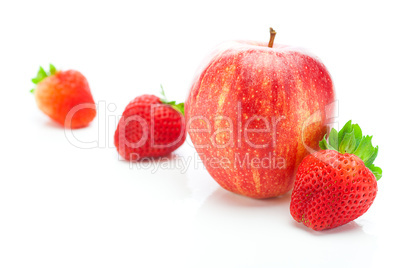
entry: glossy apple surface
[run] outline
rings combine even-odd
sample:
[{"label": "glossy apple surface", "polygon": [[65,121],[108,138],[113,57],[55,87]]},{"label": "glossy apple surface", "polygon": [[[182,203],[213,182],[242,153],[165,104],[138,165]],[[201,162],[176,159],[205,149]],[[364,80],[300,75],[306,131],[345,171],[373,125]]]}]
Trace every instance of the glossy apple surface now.
[{"label": "glossy apple surface", "polygon": [[319,59],[296,48],[277,45],[269,48],[267,43],[247,42],[238,41],[225,43],[209,56],[195,78],[185,105],[187,128],[192,141],[203,163],[212,177],[224,188],[235,193],[255,198],[267,198],[281,195],[292,189],[298,165],[304,156],[318,148],[318,144],[327,130],[326,123],[333,115],[333,109],[328,109],[329,105],[334,102],[334,92],[332,80],[326,68]]}]

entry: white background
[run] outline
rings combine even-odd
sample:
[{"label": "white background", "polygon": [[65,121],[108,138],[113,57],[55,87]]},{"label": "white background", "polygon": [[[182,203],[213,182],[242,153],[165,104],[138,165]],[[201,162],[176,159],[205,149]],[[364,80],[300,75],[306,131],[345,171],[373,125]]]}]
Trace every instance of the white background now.
[{"label": "white background", "polygon": [[[398,1],[232,1],[17,1],[1,1],[0,8],[1,145],[0,180],[0,267],[281,267],[400,267],[400,244],[401,237],[400,191],[402,186],[400,170],[401,97],[402,21]],[[119,161],[112,141],[116,118],[132,98],[143,93],[158,94],[161,82],[169,98],[184,101],[197,66],[213,47],[226,40],[241,39],[268,41],[270,25],[277,31],[276,43],[305,47],[321,58],[332,75],[339,102],[339,124],[351,119],[360,124],[365,134],[374,134],[373,142],[381,148],[376,163],[383,168],[383,177],[379,182],[379,192],[374,204],[364,216],[342,227],[322,232],[314,232],[295,222],[289,212],[290,195],[266,200],[255,200],[230,193],[220,188],[196,160],[189,142],[179,149],[173,158],[158,169]],[[63,129],[57,126],[38,110],[31,94],[31,80],[40,65],[47,67],[49,62],[62,69],[77,69],[87,77],[100,110],[97,118],[90,127],[73,132],[79,140],[98,141],[97,148],[83,149],[71,144]],[[181,167],[183,159],[190,160],[188,169]]]}]

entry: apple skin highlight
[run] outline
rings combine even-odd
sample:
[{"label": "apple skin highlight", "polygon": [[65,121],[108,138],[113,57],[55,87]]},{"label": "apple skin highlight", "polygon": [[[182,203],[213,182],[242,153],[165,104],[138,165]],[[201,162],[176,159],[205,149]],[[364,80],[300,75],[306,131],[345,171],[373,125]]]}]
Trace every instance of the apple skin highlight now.
[{"label": "apple skin highlight", "polygon": [[262,199],[281,195],[292,189],[298,165],[308,153],[307,149],[318,150],[318,143],[327,131],[328,119],[333,117],[334,110],[327,107],[335,100],[333,84],[329,73],[320,60],[298,49],[285,46],[274,45],[271,49],[267,43],[237,41],[224,44],[208,57],[196,76],[185,104],[185,111],[188,133],[203,163],[210,174],[222,187],[229,191],[254,198]]}]

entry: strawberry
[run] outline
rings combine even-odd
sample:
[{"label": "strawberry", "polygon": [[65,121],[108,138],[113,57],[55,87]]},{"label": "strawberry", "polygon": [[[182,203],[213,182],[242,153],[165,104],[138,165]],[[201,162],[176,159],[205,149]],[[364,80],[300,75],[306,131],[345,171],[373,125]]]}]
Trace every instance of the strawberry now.
[{"label": "strawberry", "polygon": [[347,223],[361,216],[370,208],[377,194],[377,181],[382,177],[382,170],[373,164],[378,152],[378,146],[374,148],[371,142],[372,136],[362,136],[362,132],[359,126],[348,121],[338,133],[334,128],[331,131],[327,142],[326,134],[320,144],[322,150],[309,155],[304,158],[298,168],[294,188],[291,197],[290,212],[294,219],[315,230],[330,229]]},{"label": "strawberry", "polygon": [[96,108],[87,80],[80,72],[73,70],[59,71],[50,63],[50,71],[46,72],[41,66],[36,77],[32,79],[32,83],[36,84],[36,88],[30,91],[34,93],[37,104],[40,109],[52,119],[66,128],[72,128],[72,129],[85,127],[93,120],[96,115]]},{"label": "strawberry", "polygon": [[131,161],[137,161],[144,158],[153,157],[159,157],[167,155],[174,151],[184,143],[185,139],[184,103],[171,102],[167,101],[162,87],[162,94],[164,98],[160,98],[154,95],[144,95],[137,97],[129,103],[125,109],[117,127],[114,138],[114,142],[118,152],[125,159]]}]

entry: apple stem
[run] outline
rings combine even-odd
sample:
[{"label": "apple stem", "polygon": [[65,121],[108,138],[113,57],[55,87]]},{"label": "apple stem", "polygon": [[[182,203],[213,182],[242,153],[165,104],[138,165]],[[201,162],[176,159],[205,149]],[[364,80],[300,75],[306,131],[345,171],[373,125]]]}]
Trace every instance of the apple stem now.
[{"label": "apple stem", "polygon": [[270,31],[270,39],[268,45],[268,47],[272,48],[273,46],[274,41],[276,33],[276,32],[271,26]]}]

